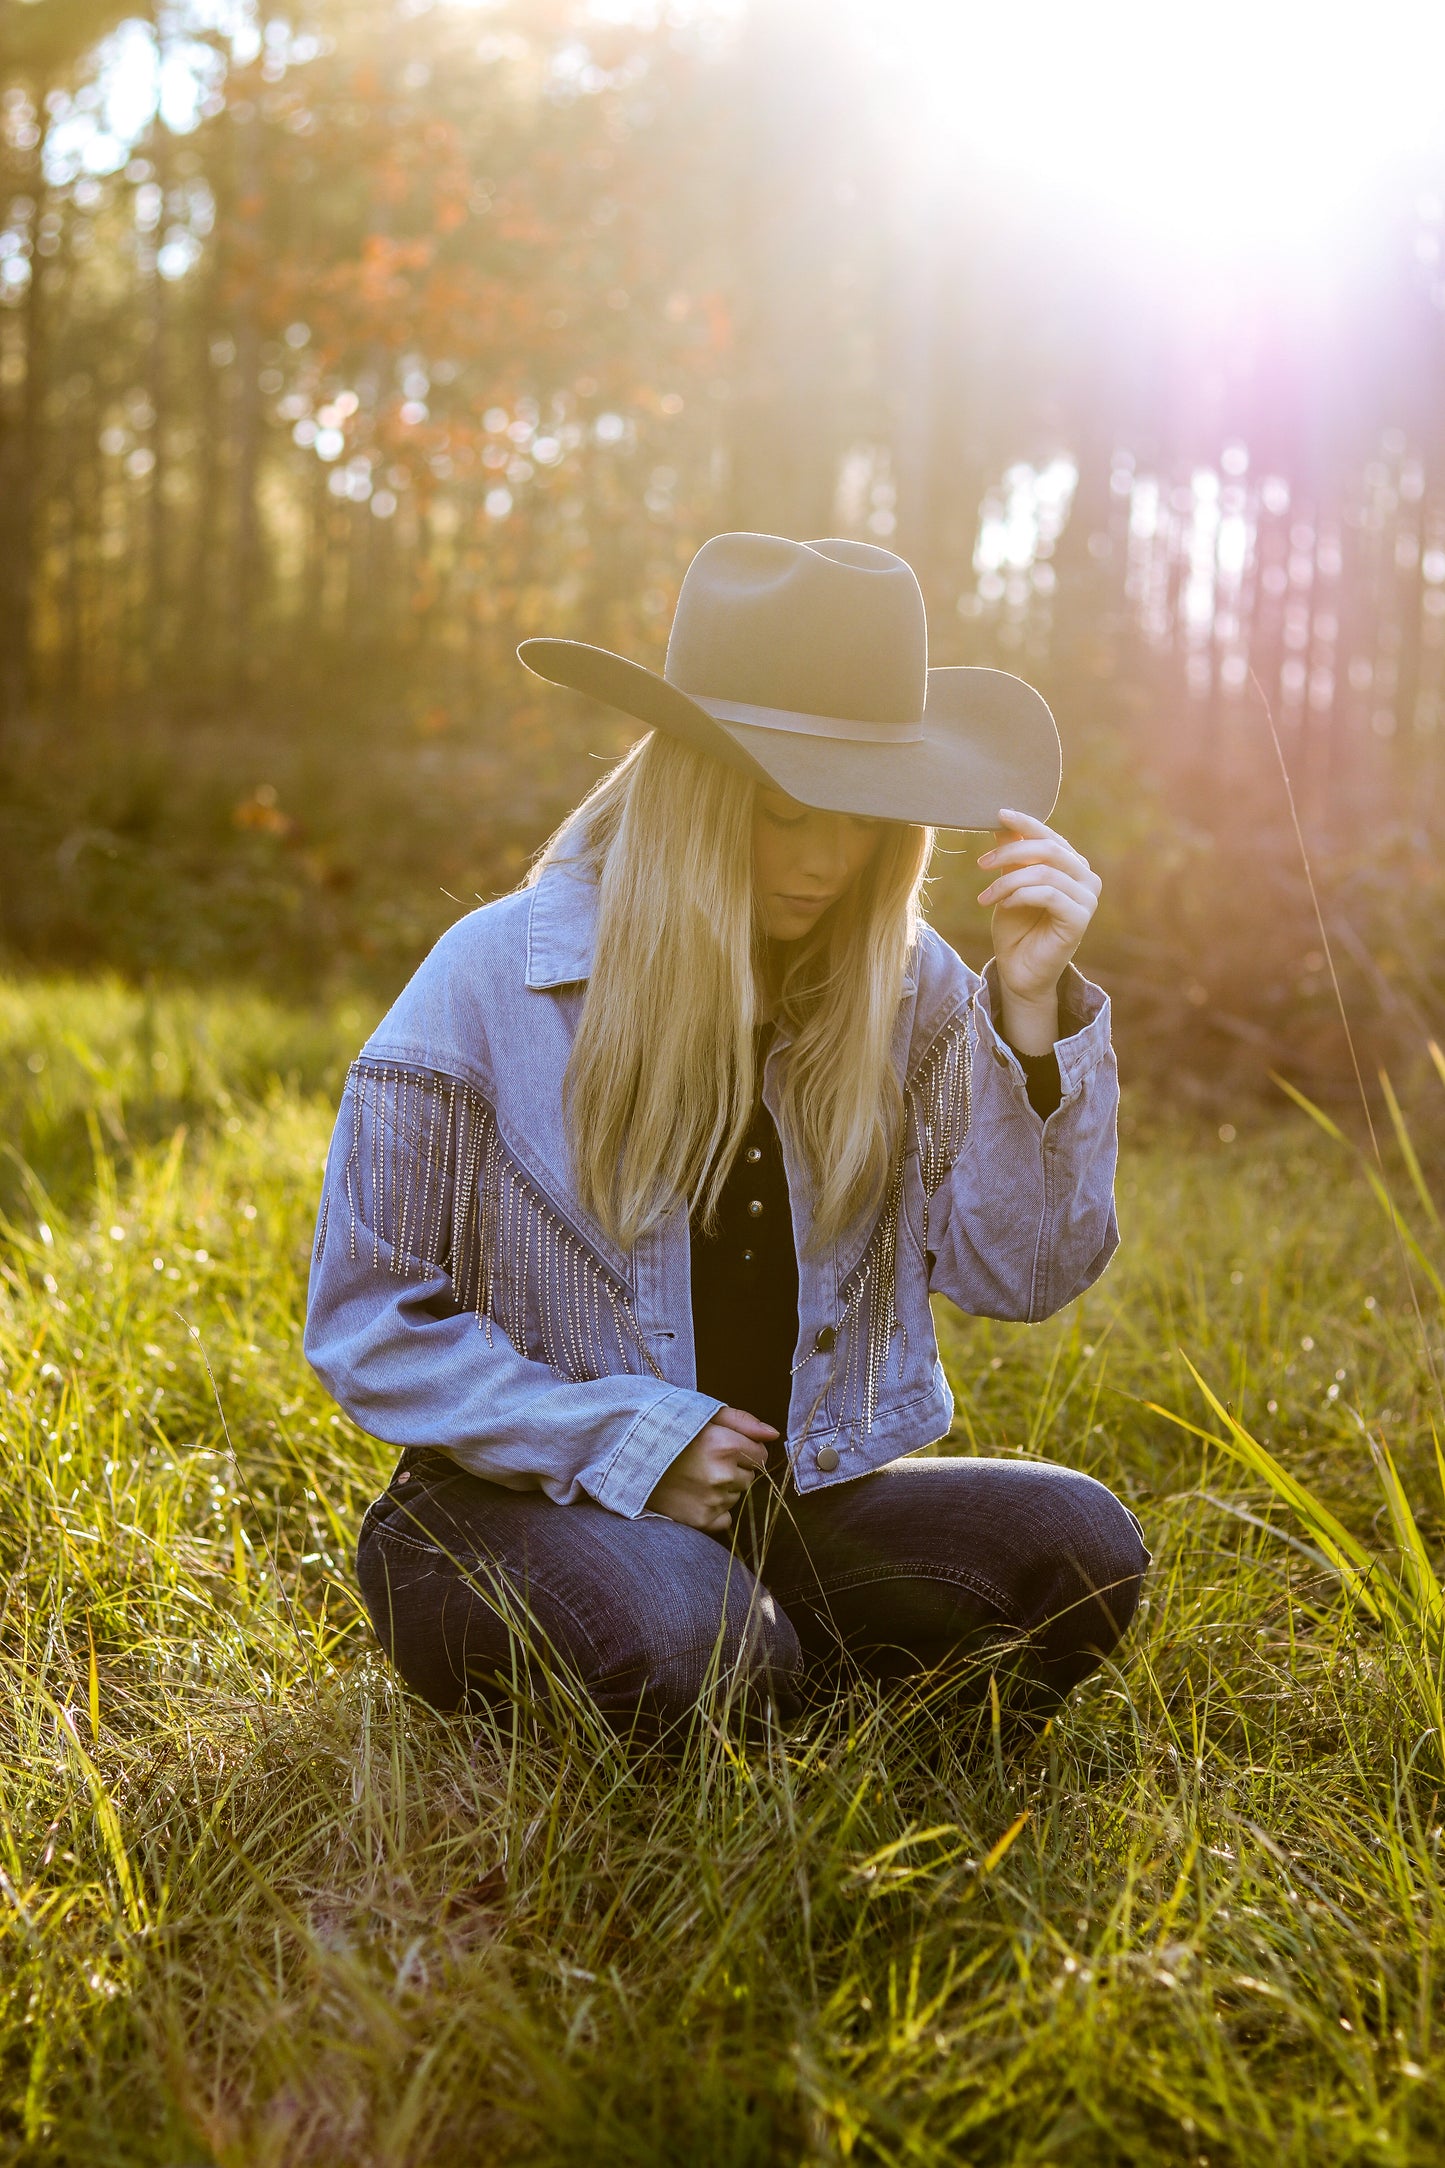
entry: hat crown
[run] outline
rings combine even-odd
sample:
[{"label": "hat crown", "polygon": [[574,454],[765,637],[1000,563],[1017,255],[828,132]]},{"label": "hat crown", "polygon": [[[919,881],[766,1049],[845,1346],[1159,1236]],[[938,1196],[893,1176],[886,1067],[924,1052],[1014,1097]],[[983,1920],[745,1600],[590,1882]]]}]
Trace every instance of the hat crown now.
[{"label": "hat crown", "polygon": [[903,559],[879,546],[836,538],[803,543],[761,534],[727,532],[706,542],[691,561],[682,584],[666,656],[666,680],[694,697],[887,726],[915,726],[923,714],[928,682],[926,615],[917,576]]}]

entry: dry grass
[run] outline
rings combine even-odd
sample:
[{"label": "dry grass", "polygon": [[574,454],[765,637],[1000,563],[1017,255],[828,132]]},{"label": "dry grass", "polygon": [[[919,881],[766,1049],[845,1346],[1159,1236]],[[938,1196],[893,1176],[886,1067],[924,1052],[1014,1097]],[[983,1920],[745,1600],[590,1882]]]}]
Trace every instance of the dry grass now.
[{"label": "dry grass", "polygon": [[[956,1447],[1053,1454],[1116,1483],[1140,1512],[1156,1555],[1146,1609],[1127,1648],[1024,1757],[1009,1762],[926,1703],[853,1697],[747,1753],[712,1732],[671,1772],[630,1764],[580,1715],[524,1711],[492,1728],[437,1719],[403,1701],[371,1648],[350,1583],[351,1536],[390,1456],[334,1413],[300,1359],[301,1290],[331,1098],[359,1019],[282,1013],[257,1002],[14,983],[0,991],[0,1108],[20,1153],[0,1182],[3,1655],[10,1681],[0,1851],[0,2154],[15,2161],[187,2163],[652,2162],[1388,2163],[1435,2160],[1445,2142],[1445,2056],[1438,2037],[1443,1759],[1420,1686],[1423,1643],[1350,1598],[1260,1480],[1147,1407],[1214,1423],[1177,1350],[1372,1551],[1390,1540],[1360,1419],[1381,1421],[1418,1509],[1433,1481],[1427,1377],[1390,1233],[1346,1159],[1299,1116],[1234,1145],[1133,1142],[1123,1175],[1126,1251],[1096,1292],[1039,1330],[944,1321],[960,1408]],[[223,1436],[202,1353],[212,1365],[238,1460]]]}]

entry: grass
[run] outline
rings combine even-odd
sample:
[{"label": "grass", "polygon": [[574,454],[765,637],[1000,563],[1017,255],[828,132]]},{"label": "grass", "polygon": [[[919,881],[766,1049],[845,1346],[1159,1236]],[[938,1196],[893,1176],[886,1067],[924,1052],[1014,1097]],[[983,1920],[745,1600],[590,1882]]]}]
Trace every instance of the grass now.
[{"label": "grass", "polygon": [[314,1202],[338,1079],[365,1020],[219,996],[142,997],[117,985],[0,985],[0,1208],[0,1429],[7,1483],[0,1547],[6,1701],[0,1861],[0,2159],[71,2163],[780,2162],[1432,2162],[1445,2144],[1445,2050],[1437,1975],[1445,1948],[1445,1757],[1430,1712],[1428,1629],[1339,1576],[1229,1425],[1260,1447],[1392,1575],[1392,1522],[1366,1428],[1385,1438],[1430,1558],[1441,1532],[1427,1368],[1392,1233],[1352,1161],[1296,1111],[1232,1143],[1135,1136],[1122,1169],[1123,1254],[1096,1291],[1041,1329],[940,1319],[959,1409],[955,1448],[1052,1454],[1113,1482],[1141,1514],[1155,1557],[1144,1613],[1125,1650],[1018,1759],[962,1738],[927,1701],[855,1696],[749,1753],[708,1734],[672,1776],[626,1762],[585,1719],[448,1722],[406,1703],[374,1652],[350,1580],[352,1534],[391,1457],[334,1412],[301,1361],[300,1313]]}]

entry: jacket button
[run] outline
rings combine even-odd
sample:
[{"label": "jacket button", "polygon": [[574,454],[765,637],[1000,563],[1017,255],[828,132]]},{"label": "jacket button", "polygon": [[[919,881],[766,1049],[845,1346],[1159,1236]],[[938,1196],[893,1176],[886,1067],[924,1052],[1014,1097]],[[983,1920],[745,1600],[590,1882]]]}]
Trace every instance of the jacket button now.
[{"label": "jacket button", "polygon": [[831,1353],[836,1346],[837,1336],[835,1328],[830,1325],[826,1325],[818,1332],[815,1342],[814,1353]]},{"label": "jacket button", "polygon": [[762,1155],[761,1148],[755,1145],[751,1145],[746,1148],[744,1156],[747,1162],[753,1164],[760,1162]]},{"label": "jacket button", "polygon": [[749,1216],[755,1218],[761,1216],[764,1209],[763,1202],[758,1199],[748,1201],[747,1210]]},{"label": "jacket button", "polygon": [[826,1474],[833,1472],[839,1466],[839,1455],[832,1446],[824,1446],[818,1450],[815,1457],[817,1469]]}]

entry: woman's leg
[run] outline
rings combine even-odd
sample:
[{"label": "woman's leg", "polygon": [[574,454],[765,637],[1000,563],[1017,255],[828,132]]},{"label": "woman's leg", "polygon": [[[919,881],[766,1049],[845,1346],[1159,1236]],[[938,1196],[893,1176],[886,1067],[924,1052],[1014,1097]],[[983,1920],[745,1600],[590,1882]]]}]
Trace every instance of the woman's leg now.
[{"label": "woman's leg", "polygon": [[539,1492],[517,1492],[478,1480],[439,1452],[407,1450],[386,1492],[368,1510],[358,1544],[358,1576],[378,1638],[410,1687],[438,1708],[451,1709],[525,1685],[544,1690],[549,1677],[581,1685],[610,1720],[656,1732],[686,1717],[708,1690],[772,1690],[786,1700],[803,1662],[793,1626],[743,1564],[711,1538],[658,1516],[630,1521],[587,1502],[559,1508]]},{"label": "woman's leg", "polygon": [[900,1460],[856,1481],[802,1496],[777,1492],[765,1501],[770,1525],[761,1542],[745,1550],[796,1627],[808,1658],[834,1670],[844,1655],[878,1678],[898,1678],[1013,1642],[1019,1649],[1018,1692],[1025,1703],[1047,1706],[1061,1697],[1115,1647],[1133,1617],[1148,1557],[1136,1519],[1104,1485],[1071,1469],[1036,1462],[962,1457]]}]

